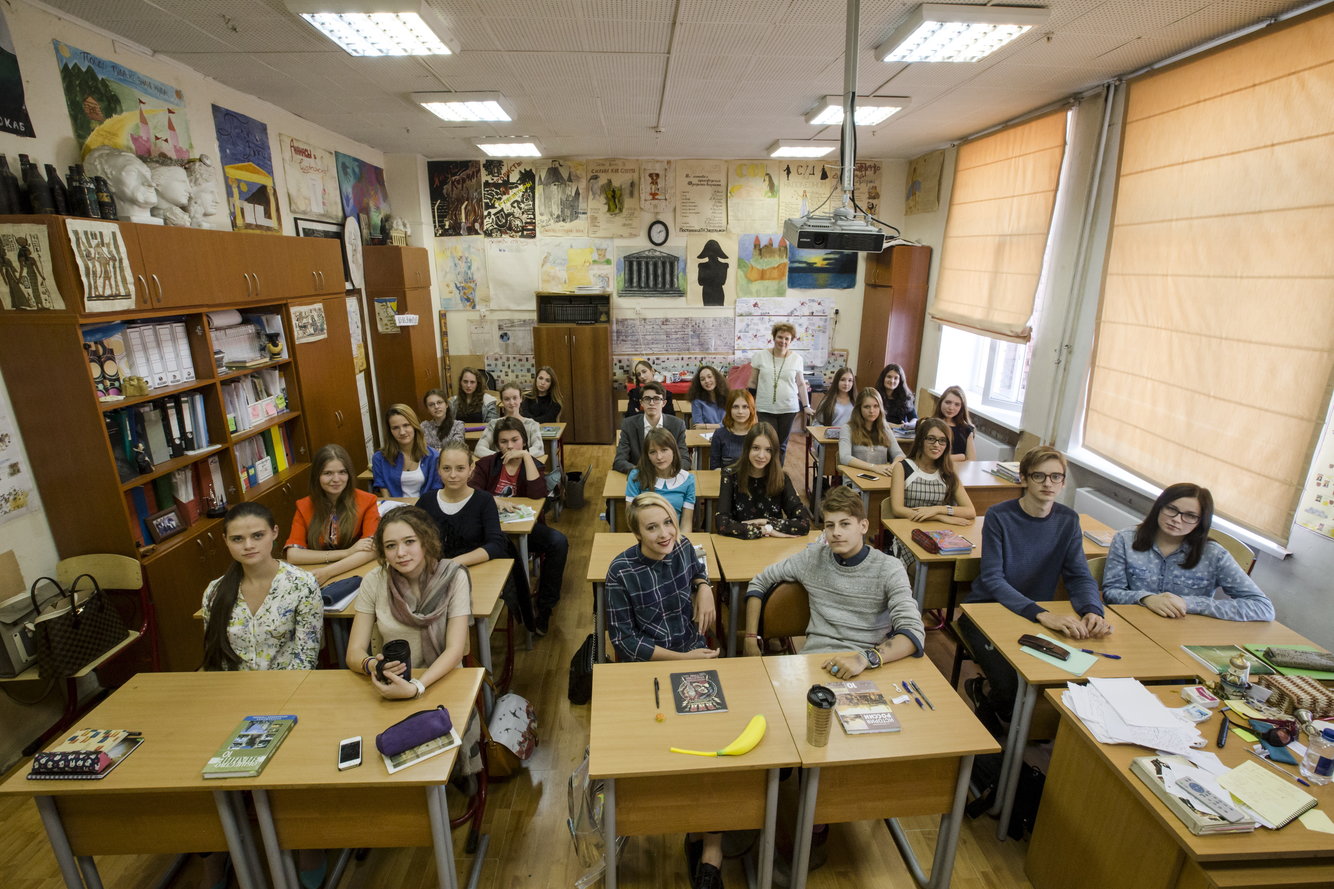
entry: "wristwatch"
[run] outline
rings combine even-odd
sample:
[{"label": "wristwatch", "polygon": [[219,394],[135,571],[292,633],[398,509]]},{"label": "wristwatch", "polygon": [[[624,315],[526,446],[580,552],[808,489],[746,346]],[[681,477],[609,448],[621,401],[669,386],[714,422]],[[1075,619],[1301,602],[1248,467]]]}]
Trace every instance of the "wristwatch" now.
[{"label": "wristwatch", "polygon": [[954,507],[951,505],[947,505],[947,515],[952,517],[954,514]]},{"label": "wristwatch", "polygon": [[867,662],[869,669],[875,669],[881,666],[882,662],[881,657],[875,648],[871,648],[861,651],[861,654]]}]

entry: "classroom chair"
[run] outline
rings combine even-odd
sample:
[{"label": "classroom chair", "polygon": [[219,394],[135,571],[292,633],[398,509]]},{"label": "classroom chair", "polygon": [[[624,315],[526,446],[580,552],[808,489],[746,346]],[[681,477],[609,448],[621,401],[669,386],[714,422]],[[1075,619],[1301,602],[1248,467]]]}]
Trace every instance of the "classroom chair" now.
[{"label": "classroom chair", "polygon": [[1246,545],[1234,537],[1216,528],[1211,528],[1208,534],[1209,538],[1217,542],[1225,548],[1233,557],[1246,574],[1250,575],[1256,563],[1256,557],[1253,551]]},{"label": "classroom chair", "polygon": [[809,625],[810,615],[808,593],[805,587],[797,582],[782,582],[768,589],[761,599],[761,611],[758,633],[762,640],[781,639],[785,653],[795,653],[795,648],[792,641],[793,637],[804,636]]},{"label": "classroom chair", "polygon": [[1013,458],[1014,461],[1021,461],[1024,455],[1033,449],[1041,445],[1042,441],[1040,437],[1028,431],[1022,431],[1015,447]]},{"label": "classroom chair", "polygon": [[937,398],[924,387],[920,387],[918,393],[916,404],[917,413],[919,418],[924,418],[933,416],[936,408]]}]

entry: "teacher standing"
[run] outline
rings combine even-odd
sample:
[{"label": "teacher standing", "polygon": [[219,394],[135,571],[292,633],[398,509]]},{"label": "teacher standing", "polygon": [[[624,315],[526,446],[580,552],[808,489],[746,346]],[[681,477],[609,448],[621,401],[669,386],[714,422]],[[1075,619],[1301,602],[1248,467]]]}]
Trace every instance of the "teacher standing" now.
[{"label": "teacher standing", "polygon": [[772,327],[771,336],[774,344],[771,349],[754,353],[751,358],[752,370],[749,388],[754,390],[759,420],[773,425],[778,434],[780,449],[780,466],[785,457],[788,438],[798,412],[812,413],[804,380],[804,365],[802,357],[789,349],[796,336],[796,328],[788,322],[779,322]]}]

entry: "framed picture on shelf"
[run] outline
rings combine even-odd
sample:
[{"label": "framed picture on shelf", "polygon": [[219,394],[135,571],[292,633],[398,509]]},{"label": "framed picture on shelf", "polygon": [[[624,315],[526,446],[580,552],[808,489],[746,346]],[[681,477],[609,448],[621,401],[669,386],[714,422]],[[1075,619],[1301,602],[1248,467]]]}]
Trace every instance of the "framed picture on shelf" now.
[{"label": "framed picture on shelf", "polygon": [[186,524],[179,512],[177,506],[149,515],[146,522],[154,544],[158,543],[185,530]]}]

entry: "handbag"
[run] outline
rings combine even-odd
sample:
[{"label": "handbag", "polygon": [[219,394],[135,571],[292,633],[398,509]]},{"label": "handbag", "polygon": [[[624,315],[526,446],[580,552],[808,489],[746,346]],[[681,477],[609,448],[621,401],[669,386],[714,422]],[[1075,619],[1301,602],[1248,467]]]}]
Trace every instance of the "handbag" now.
[{"label": "handbag", "polygon": [[[94,576],[85,573],[75,578],[67,591],[52,577],[40,577],[29,587],[34,610],[39,610],[36,587],[44,581],[56,587],[58,594],[47,600],[47,611],[38,614],[33,623],[33,638],[39,674],[42,679],[61,679],[71,677],[112,648],[124,641],[128,633],[125,623]],[[85,577],[92,585],[92,590],[85,595],[77,592],[79,584]]]},{"label": "handbag", "polygon": [[484,739],[487,750],[488,775],[492,778],[506,778],[516,773],[531,756],[538,743],[537,734],[537,720],[534,708],[528,700],[515,693],[506,693],[495,702]]},{"label": "handbag", "polygon": [[570,663],[567,696],[571,703],[580,705],[589,703],[591,699],[593,666],[595,659],[595,635],[589,634],[573,656]]},{"label": "handbag", "polygon": [[453,728],[452,720],[448,711],[442,704],[434,708],[414,713],[385,729],[376,736],[376,748],[383,755],[392,757],[412,748],[449,734]]}]

